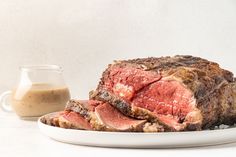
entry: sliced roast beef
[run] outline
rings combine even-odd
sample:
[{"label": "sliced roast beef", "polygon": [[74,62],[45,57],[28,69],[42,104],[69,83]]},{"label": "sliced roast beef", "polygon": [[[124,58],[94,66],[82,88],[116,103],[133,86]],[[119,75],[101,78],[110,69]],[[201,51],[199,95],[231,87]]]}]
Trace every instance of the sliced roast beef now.
[{"label": "sliced roast beef", "polygon": [[150,122],[158,122],[165,126],[167,131],[198,130],[211,127],[214,125],[223,123],[228,124],[236,122],[236,91],[234,78],[232,73],[219,67],[218,64],[198,57],[186,56],[176,56],[172,57],[148,58],[118,61],[108,67],[103,74],[100,82],[96,90],[90,93],[90,98],[96,100],[107,102],[112,105],[127,116],[139,119],[144,119]]},{"label": "sliced roast beef", "polygon": [[60,127],[59,126],[59,117],[65,113],[65,111],[60,111],[62,112],[59,112],[48,114],[44,116],[41,118],[41,122],[42,122],[49,125],[54,126]]},{"label": "sliced roast beef", "polygon": [[63,111],[61,112],[51,113],[51,114],[43,116],[41,119],[41,123],[42,122],[49,125],[53,126],[62,127],[60,128],[76,129],[89,130],[93,130],[90,123],[82,116],[79,114],[75,112],[67,111]]},{"label": "sliced roast beef", "polygon": [[143,126],[146,121],[147,120],[138,120],[130,118],[124,115],[115,108],[107,103],[105,103],[95,108],[95,113],[99,119],[107,128],[111,128],[112,130],[127,131],[143,131]]},{"label": "sliced roast beef", "polygon": [[94,130],[99,130],[103,131],[107,130],[112,131],[104,125],[102,121],[100,121],[95,113],[95,108],[98,106],[103,104],[104,103],[100,101],[88,100],[70,100],[67,104],[65,108],[66,111],[74,112],[78,114],[79,114],[90,123]]},{"label": "sliced roast beef", "polygon": [[93,130],[93,128],[87,119],[86,119],[81,115],[78,113],[72,111],[68,111],[66,112],[58,118],[58,122],[60,127],[65,128],[76,129],[89,130]]},{"label": "sliced roast beef", "polygon": [[140,120],[128,117],[123,114],[118,110],[114,107],[107,103],[106,103],[99,101],[90,100],[84,101],[74,100],[70,100],[67,105],[65,109],[65,110],[69,112],[73,112],[82,115],[85,120],[89,122],[93,129],[93,130],[104,131],[123,131],[152,132],[158,132],[163,131],[164,128],[157,123],[150,123],[145,121],[147,120]]}]

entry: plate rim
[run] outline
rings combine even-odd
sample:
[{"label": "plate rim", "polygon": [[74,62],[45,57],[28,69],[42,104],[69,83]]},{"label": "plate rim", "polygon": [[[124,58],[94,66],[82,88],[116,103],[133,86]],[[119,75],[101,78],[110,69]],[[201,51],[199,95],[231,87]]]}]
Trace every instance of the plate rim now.
[{"label": "plate rim", "polygon": [[[191,131],[173,132],[153,132],[149,133],[141,132],[119,132],[99,131],[85,130],[71,129],[67,129],[49,125],[45,124],[40,120],[43,116],[38,119],[38,126],[41,132],[46,136],[53,140],[65,143],[76,145],[88,146],[110,148],[146,148],[144,149],[163,148],[167,149],[174,148],[185,148],[200,147],[220,145],[225,144],[232,143],[236,143],[236,125],[232,128],[221,129],[211,130]],[[96,140],[100,138],[104,140]],[[225,136],[218,136],[223,134]],[[126,139],[124,143],[123,139]],[[197,135],[193,137],[193,135]]]}]

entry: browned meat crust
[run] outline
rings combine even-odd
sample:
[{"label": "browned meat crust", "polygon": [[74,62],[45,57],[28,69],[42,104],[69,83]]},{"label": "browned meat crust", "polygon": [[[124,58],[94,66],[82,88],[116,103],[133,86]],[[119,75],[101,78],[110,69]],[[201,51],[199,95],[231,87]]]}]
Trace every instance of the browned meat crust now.
[{"label": "browned meat crust", "polygon": [[104,88],[106,82],[109,78],[110,73],[114,67],[130,67],[140,69],[144,71],[150,71],[161,75],[163,79],[168,79],[177,81],[182,83],[187,89],[191,91],[195,101],[195,106],[198,111],[190,120],[197,119],[194,121],[186,122],[186,123],[181,130],[196,130],[209,128],[215,125],[224,123],[225,124],[231,124],[236,122],[236,88],[233,74],[227,70],[220,68],[218,64],[198,57],[177,55],[173,57],[147,58],[129,60],[117,61],[113,64],[110,64],[103,74],[100,82],[96,90],[90,93],[90,98],[108,102],[114,106],[127,116],[129,116],[141,119],[146,119],[149,121],[155,121],[155,116],[146,110],[135,110],[126,100],[111,93]]}]

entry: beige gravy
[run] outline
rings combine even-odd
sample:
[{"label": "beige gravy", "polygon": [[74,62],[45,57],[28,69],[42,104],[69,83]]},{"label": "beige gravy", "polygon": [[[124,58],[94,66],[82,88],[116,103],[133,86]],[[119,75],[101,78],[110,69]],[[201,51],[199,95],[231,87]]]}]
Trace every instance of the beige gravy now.
[{"label": "beige gravy", "polygon": [[47,113],[63,110],[66,104],[66,103],[70,98],[70,94],[68,88],[65,86],[55,86],[50,84],[36,83],[35,83],[30,86],[21,86],[14,90],[11,99],[11,103],[13,108],[17,114],[21,117],[37,117],[43,115]]}]

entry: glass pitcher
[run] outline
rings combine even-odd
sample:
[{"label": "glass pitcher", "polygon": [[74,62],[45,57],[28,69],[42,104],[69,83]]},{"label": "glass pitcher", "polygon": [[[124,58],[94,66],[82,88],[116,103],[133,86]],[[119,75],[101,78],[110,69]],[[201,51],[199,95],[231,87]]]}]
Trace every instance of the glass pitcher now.
[{"label": "glass pitcher", "polygon": [[[63,110],[67,102],[70,98],[70,94],[69,90],[64,81],[62,73],[62,68],[58,66],[54,65],[34,65],[32,66],[20,66],[20,72],[21,72],[19,81],[16,87],[11,90],[6,92],[1,95],[0,99],[3,110],[8,111],[13,110],[20,118],[25,119],[30,119],[28,120],[34,119],[48,113]],[[7,103],[7,98],[10,98],[10,103]]]}]

